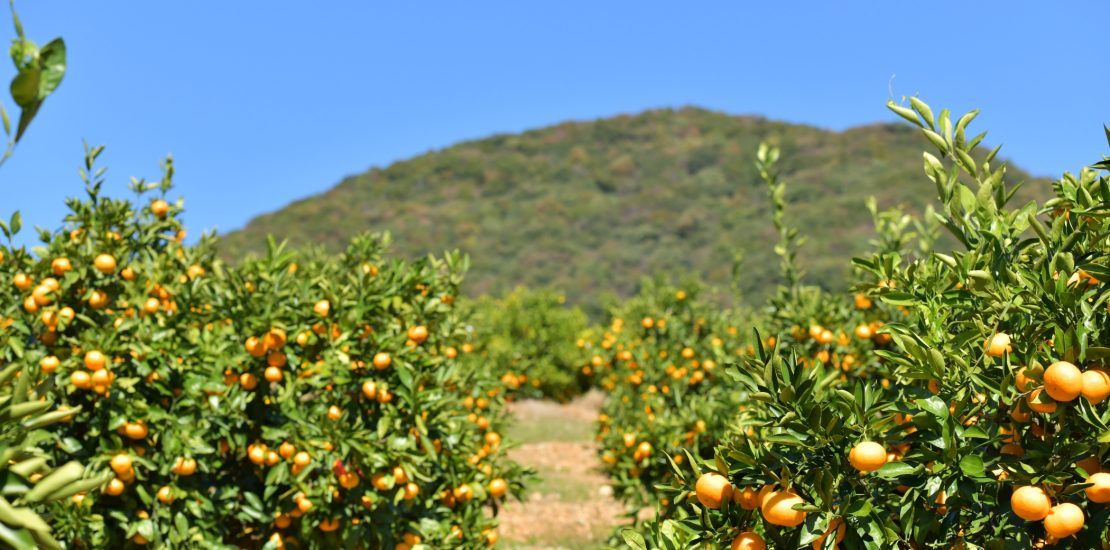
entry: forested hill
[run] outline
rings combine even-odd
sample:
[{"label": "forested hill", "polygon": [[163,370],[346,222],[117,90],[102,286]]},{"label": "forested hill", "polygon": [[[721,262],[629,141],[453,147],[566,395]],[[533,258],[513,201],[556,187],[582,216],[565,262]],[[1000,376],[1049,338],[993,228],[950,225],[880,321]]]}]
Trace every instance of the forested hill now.
[{"label": "forested hill", "polygon": [[[788,183],[789,219],[808,239],[799,258],[811,282],[832,288],[842,283],[849,268],[844,258],[866,251],[872,227],[864,199],[874,195],[882,207],[901,203],[916,211],[934,200],[935,186],[923,176],[921,152],[928,144],[916,131],[902,124],[874,124],[838,132],[750,116],[736,116],[698,108],[662,109],[586,122],[568,122],[540,129],[465,142],[346,178],[330,190],[261,216],[223,238],[223,253],[229,258],[264,249],[267,233],[297,245],[319,243],[336,250],[358,232],[390,230],[397,251],[410,256],[459,248],[471,255],[472,266],[467,285],[469,294],[498,293],[519,284],[562,288],[572,302],[593,304],[602,292],[632,293],[643,273],[665,273],[679,278],[694,275],[721,287],[729,286],[734,248],[744,252],[742,287],[753,302],[776,285],[777,261],[766,190],[753,164],[759,142],[767,139],[783,148],[782,172]],[[1030,193],[1047,194],[1046,182],[1030,182]],[[1010,182],[1029,178],[1010,166]]]}]

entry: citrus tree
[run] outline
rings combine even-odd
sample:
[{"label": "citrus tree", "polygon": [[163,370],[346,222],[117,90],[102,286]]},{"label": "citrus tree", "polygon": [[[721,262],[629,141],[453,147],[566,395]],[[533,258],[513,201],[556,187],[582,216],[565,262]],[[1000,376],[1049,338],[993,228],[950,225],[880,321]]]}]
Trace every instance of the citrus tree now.
[{"label": "citrus tree", "polygon": [[473,319],[477,353],[471,357],[497,373],[511,396],[530,398],[545,398],[563,402],[570,400],[590,387],[590,371],[579,369],[579,352],[576,346],[587,326],[586,315],[578,307],[567,307],[564,294],[552,290],[519,287],[500,297],[483,297],[472,304],[474,311]]},{"label": "citrus tree", "polygon": [[729,371],[736,387],[752,401],[737,429],[720,434],[714,459],[677,467],[673,493],[690,511],[686,519],[657,521],[642,533],[625,533],[632,547],[727,546],[734,548],[835,548],[905,547],[1020,548],[1050,544],[1078,548],[1104,547],[1110,494],[1102,463],[1108,438],[1105,400],[1110,394],[1104,363],[1110,352],[1102,327],[1107,323],[1106,205],[1110,203],[1110,182],[1105,161],[1053,183],[1054,197],[1044,203],[1010,204],[1017,187],[1006,183],[1004,167],[992,165],[998,149],[986,152],[976,148],[985,135],[966,136],[974,111],[953,122],[947,110],[938,115],[915,97],[908,108],[891,104],[892,110],[917,125],[938,153],[924,153],[925,173],[938,189],[937,216],[961,247],[946,253],[908,255],[888,245],[856,263],[863,277],[880,283],[860,284],[867,300],[897,308],[877,332],[890,340],[868,354],[887,382],[836,373],[822,363],[807,368],[796,345],[761,346],[757,354]]},{"label": "citrus tree", "polygon": [[584,344],[585,362],[607,394],[598,419],[598,438],[603,468],[609,476],[618,499],[628,505],[633,514],[642,507],[659,504],[665,510],[670,500],[659,493],[657,486],[673,476],[668,457],[687,447],[696,455],[711,456],[715,440],[707,434],[724,429],[737,413],[736,394],[719,384],[719,367],[743,351],[738,328],[733,319],[699,298],[696,284],[678,288],[660,280],[644,280],[640,294],[611,308],[606,330],[599,335],[601,339]]},{"label": "citrus tree", "polygon": [[[55,537],[75,547],[162,546],[356,548],[474,548],[496,543],[496,512],[504,498],[520,491],[521,468],[505,458],[501,384],[490,370],[463,367],[459,349],[466,349],[466,321],[454,306],[467,261],[456,253],[409,263],[387,257],[388,236],[360,236],[343,255],[291,252],[273,243],[268,254],[231,267],[215,259],[214,239],[206,236],[190,246],[180,220],[182,201],[169,199],[174,166],[168,160],[159,182],[132,181],[139,202],[102,197],[103,171],[94,165],[101,148],[90,149],[83,168],[87,197],[70,199],[64,228],[40,231],[40,247],[8,247],[0,269],[8,283],[3,293],[5,370],[0,375],[16,381],[10,402],[25,426],[35,428],[61,420],[31,440],[49,442],[49,455],[15,468],[16,474],[38,482],[19,502],[33,503],[78,494],[52,506]],[[63,466],[53,475],[47,466],[73,460],[111,474],[82,481],[76,466]],[[33,377],[14,376],[24,370],[45,380],[32,387]],[[0,503],[0,522],[10,520]],[[37,540],[42,528],[28,525]]]}]

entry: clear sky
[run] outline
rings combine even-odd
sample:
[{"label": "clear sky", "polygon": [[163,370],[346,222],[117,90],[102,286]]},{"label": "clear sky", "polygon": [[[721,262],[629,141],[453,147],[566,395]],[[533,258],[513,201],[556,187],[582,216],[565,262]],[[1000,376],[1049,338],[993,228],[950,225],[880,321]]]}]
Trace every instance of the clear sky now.
[{"label": "clear sky", "polygon": [[[207,228],[226,231],[242,226],[253,216],[330,188],[343,177],[465,139],[664,106],[696,105],[737,114],[755,114],[836,129],[896,118],[882,107],[887,98],[918,94],[936,108],[983,109],[976,127],[990,130],[989,144],[1004,143],[1003,155],[1039,175],[1053,175],[1097,161],[1107,150],[1101,124],[1110,121],[1110,55],[1105,38],[1110,2],[1100,1],[765,2],[538,1],[490,2],[249,1],[66,2],[59,0],[20,0],[17,6],[33,40],[64,36],[69,48],[69,72],[0,174],[0,217],[22,209],[26,225],[59,226],[65,197],[80,194],[81,143],[105,144],[111,191],[124,195],[129,176],[159,177],[158,160],[172,152],[177,164],[177,195],[185,195],[191,239]],[[0,39],[12,36],[7,16],[0,15]],[[6,84],[12,73],[5,60],[0,77]]]}]

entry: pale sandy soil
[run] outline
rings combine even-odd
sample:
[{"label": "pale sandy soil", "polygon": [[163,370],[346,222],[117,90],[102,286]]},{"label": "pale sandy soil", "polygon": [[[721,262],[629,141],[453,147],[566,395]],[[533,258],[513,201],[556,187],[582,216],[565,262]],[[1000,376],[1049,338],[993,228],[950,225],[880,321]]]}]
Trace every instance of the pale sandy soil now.
[{"label": "pale sandy soil", "polygon": [[593,426],[602,397],[596,391],[565,405],[542,401],[525,401],[510,405],[516,421],[510,435],[523,444],[509,453],[512,458],[538,471],[539,479],[531,484],[525,503],[509,502],[500,514],[500,530],[506,547],[521,550],[584,550],[602,547],[615,526],[622,521],[623,507],[613,499],[605,477],[598,469],[597,446],[592,440]]}]

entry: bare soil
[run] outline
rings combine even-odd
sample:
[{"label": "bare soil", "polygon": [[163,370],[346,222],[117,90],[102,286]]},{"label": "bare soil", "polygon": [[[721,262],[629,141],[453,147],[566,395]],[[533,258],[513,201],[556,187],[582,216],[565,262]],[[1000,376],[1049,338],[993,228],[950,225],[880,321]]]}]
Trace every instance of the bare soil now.
[{"label": "bare soil", "polygon": [[499,528],[507,547],[522,550],[578,550],[601,548],[615,527],[622,521],[623,507],[614,500],[606,477],[600,472],[596,444],[592,439],[593,427],[602,398],[600,393],[593,392],[565,405],[544,401],[522,401],[509,406],[516,420],[510,435],[523,444],[510,451],[511,458],[538,471],[538,480],[533,483],[524,502],[509,502],[501,511]]}]

